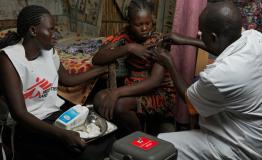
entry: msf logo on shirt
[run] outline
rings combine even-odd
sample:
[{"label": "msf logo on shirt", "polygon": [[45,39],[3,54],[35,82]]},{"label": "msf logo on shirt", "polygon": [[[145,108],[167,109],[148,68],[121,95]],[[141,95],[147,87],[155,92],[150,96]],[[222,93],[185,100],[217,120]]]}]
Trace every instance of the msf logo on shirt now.
[{"label": "msf logo on shirt", "polygon": [[31,99],[36,97],[40,98],[45,97],[47,97],[48,92],[49,92],[52,87],[51,88],[52,84],[53,83],[51,83],[47,80],[43,78],[42,80],[41,78],[37,77],[36,79],[36,83],[34,84],[24,92],[24,95],[23,93],[25,99]]}]

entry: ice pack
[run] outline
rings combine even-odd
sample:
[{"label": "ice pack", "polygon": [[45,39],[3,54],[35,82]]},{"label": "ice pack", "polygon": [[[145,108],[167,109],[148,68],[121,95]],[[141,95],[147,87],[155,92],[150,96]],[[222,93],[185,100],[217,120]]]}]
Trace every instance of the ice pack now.
[{"label": "ice pack", "polygon": [[74,128],[84,124],[89,112],[89,109],[87,107],[79,105],[75,105],[66,111],[56,120],[54,124],[59,127],[64,129],[71,130]]}]

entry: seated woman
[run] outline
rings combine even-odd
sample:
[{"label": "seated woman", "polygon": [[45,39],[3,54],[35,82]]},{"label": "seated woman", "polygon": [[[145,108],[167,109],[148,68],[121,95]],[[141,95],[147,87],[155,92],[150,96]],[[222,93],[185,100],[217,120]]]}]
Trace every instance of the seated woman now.
[{"label": "seated woman", "polygon": [[[4,38],[0,40],[0,47],[2,50],[0,56],[0,66],[1,88],[6,99],[12,119],[16,121],[14,139],[15,145],[15,150],[22,154],[17,159],[42,159],[55,160],[60,159],[69,160],[84,159],[88,160],[99,159],[103,160],[107,152],[106,151],[111,144],[111,140],[103,140],[88,144],[81,138],[78,133],[73,131],[62,129],[51,124],[63,113],[62,109],[64,101],[57,96],[57,91],[58,81],[67,86],[71,86],[80,84],[96,76],[102,75],[108,71],[105,67],[98,67],[91,71],[76,75],[70,75],[60,63],[58,56],[53,48],[56,42],[56,37],[54,33],[55,29],[55,22],[49,11],[41,6],[31,5],[22,9],[17,18],[17,32],[8,33]],[[22,43],[18,43],[22,40]]]},{"label": "seated woman", "polygon": [[105,47],[100,50],[93,58],[93,64],[103,65],[110,63],[119,58],[125,57],[125,62],[128,72],[128,74],[125,79],[125,85],[111,90],[102,90],[95,96],[94,103],[97,110],[102,116],[109,120],[113,120],[119,127],[131,132],[138,130],[142,130],[142,126],[140,122],[140,116],[157,115],[161,115],[167,117],[173,117],[175,105],[175,88],[170,76],[161,65],[155,63],[153,52],[149,48],[156,44],[161,36],[160,34],[154,32],[153,19],[153,11],[151,3],[144,0],[132,0],[128,8],[128,15],[129,25],[122,33],[118,35]]}]

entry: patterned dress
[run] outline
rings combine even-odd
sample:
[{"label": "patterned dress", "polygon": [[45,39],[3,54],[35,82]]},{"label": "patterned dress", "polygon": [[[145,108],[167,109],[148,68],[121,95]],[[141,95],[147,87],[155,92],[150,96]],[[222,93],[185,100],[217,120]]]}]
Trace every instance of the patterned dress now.
[{"label": "patterned dress", "polygon": [[[176,104],[176,90],[170,75],[168,72],[165,72],[163,80],[160,86],[147,93],[137,97],[138,104],[137,108],[137,112],[143,114],[158,114],[169,117],[174,115],[174,111]],[[118,65],[122,67],[125,65],[127,73],[125,77],[125,85],[129,86],[134,85],[146,79],[150,76],[152,68],[155,62],[155,61],[151,60],[150,62],[144,60],[132,54],[124,58],[124,65]],[[107,39],[112,43],[113,48],[117,48],[118,46],[122,46],[131,43],[136,43],[129,35],[127,31],[124,31]],[[143,43],[146,47],[150,47],[155,45],[161,37],[161,34],[155,32],[151,34],[149,38]],[[119,68],[122,69],[124,68]]]},{"label": "patterned dress", "polygon": [[262,32],[262,1],[260,0],[233,0],[233,1],[237,6],[240,10],[242,17],[242,23],[245,30],[251,29],[255,29],[261,32]]}]

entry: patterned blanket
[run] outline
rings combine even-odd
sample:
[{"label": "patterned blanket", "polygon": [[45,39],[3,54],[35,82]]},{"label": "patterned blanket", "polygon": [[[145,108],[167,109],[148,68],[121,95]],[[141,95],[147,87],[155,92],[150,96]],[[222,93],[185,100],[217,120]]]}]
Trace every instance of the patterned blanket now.
[{"label": "patterned blanket", "polygon": [[[82,40],[77,42],[75,39],[68,41],[65,43],[59,43],[56,47],[61,62],[67,71],[71,74],[77,74],[88,71],[92,66],[92,59],[93,55],[97,52],[103,41],[102,38],[96,38],[94,39]],[[95,78],[83,84],[77,86],[71,87],[67,87],[59,85],[58,92],[58,94],[67,100],[75,104],[84,104],[88,96],[92,90],[97,80],[97,78],[93,77]]]},{"label": "patterned blanket", "polygon": [[260,0],[234,0],[234,2],[239,8],[242,16],[242,20],[243,26],[246,30],[249,29],[255,29],[261,32],[262,32],[262,1]]}]

